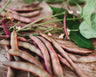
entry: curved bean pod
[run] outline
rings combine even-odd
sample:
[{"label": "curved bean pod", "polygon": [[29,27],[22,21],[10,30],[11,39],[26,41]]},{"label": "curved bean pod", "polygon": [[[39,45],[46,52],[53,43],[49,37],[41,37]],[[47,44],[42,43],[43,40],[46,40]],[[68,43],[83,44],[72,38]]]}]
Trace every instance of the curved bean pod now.
[{"label": "curved bean pod", "polygon": [[16,31],[13,31],[11,34],[11,40],[10,45],[11,43],[11,48],[15,50],[19,49],[18,46],[17,35]]},{"label": "curved bean pod", "polygon": [[[21,41],[26,41],[28,40],[23,37],[17,36],[17,39]],[[11,38],[10,37],[9,35],[1,35],[0,38],[7,39]]]},{"label": "curved bean pod", "polygon": [[26,13],[20,13],[21,16],[26,17],[32,17],[36,16],[40,14],[40,11],[38,10],[35,11]]},{"label": "curved bean pod", "polygon": [[94,52],[93,51],[89,49],[85,48],[78,47],[76,44],[70,41],[62,40],[56,40],[60,45],[61,47],[65,49],[69,52],[75,53],[78,54],[86,54]]},{"label": "curved bean pod", "polygon": [[[10,67],[8,67],[7,77],[15,77],[13,69]],[[8,52],[7,55],[8,61],[11,61],[11,56]],[[5,46],[6,51],[8,51],[9,50],[7,46]]]},{"label": "curved bean pod", "polygon": [[[43,58],[43,56],[41,52],[38,48],[31,44],[30,43],[18,41],[18,45],[25,48],[30,50],[30,51],[35,53],[41,57]],[[9,40],[2,40],[1,39],[0,44],[5,45],[10,45],[10,44]]]},{"label": "curved bean pod", "polygon": [[33,8],[35,7],[18,7],[13,9],[15,10],[13,11],[25,11],[23,12],[28,11],[33,11],[41,9],[42,8],[37,7]]},{"label": "curved bean pod", "polygon": [[55,50],[53,48],[51,44],[49,43],[51,42],[49,42],[45,39],[44,38],[39,36],[39,37],[44,43],[48,49],[51,56],[52,64],[54,72],[56,76],[57,77],[64,77],[63,72],[63,70],[58,58],[58,57]]},{"label": "curved bean pod", "polygon": [[34,64],[43,69],[44,69],[43,65],[33,56],[26,52],[18,49],[17,50],[11,49],[7,52],[10,53],[12,55],[21,57],[22,58]]},{"label": "curved bean pod", "polygon": [[96,62],[96,55],[92,56],[85,56],[77,58],[76,56],[72,55],[69,54],[69,57],[75,62],[83,63],[90,62]]},{"label": "curved bean pod", "polygon": [[40,39],[39,39],[36,37],[30,34],[29,36],[31,39],[32,40],[35,42],[40,49],[42,53],[44,60],[47,71],[51,74],[52,74],[51,66],[50,57],[47,49]]},{"label": "curved bean pod", "polygon": [[21,46],[25,48],[30,50],[31,51],[35,53],[41,57],[43,58],[43,56],[40,50],[41,49],[39,49],[33,45],[29,43],[25,42],[23,42],[19,41],[18,43],[20,47]]},{"label": "curved bean pod", "polygon": [[70,65],[66,59],[65,59],[60,55],[58,55],[59,58],[62,63],[72,69],[71,65]]},{"label": "curved bean pod", "polygon": [[17,62],[13,61],[11,62],[3,62],[3,65],[9,66],[13,68],[23,70],[34,73],[35,74],[41,77],[53,77],[45,71],[45,70],[38,67],[32,64],[25,62]]}]

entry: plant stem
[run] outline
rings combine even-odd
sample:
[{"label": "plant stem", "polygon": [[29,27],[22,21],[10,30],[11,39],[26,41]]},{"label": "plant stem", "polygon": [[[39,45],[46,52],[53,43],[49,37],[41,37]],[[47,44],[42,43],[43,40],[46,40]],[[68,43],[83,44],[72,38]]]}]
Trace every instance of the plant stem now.
[{"label": "plant stem", "polygon": [[63,21],[63,19],[56,19],[58,20],[54,20],[43,23],[38,24],[32,27],[38,27],[38,26],[46,24],[55,22],[59,21]]},{"label": "plant stem", "polygon": [[[58,20],[54,20],[42,23],[34,25],[33,27],[32,25],[32,28],[37,27],[41,25],[43,25],[55,22],[59,21],[63,21],[63,19],[56,19]],[[20,31],[32,30],[34,29],[28,28],[26,29],[20,29]],[[74,19],[72,18],[68,18],[65,20],[69,20],[69,21]],[[75,20],[82,19],[80,18],[75,18]],[[14,26],[13,26],[8,29],[10,30],[12,28],[14,28]],[[44,27],[43,29],[39,29],[40,30],[45,30]],[[63,29],[62,27],[61,29]],[[58,29],[59,31],[59,28]],[[56,30],[57,30],[57,29],[56,28]],[[38,29],[37,29],[37,30],[38,30]]]},{"label": "plant stem", "polygon": [[[31,28],[38,27],[38,26],[46,24],[55,22],[59,21],[63,21],[63,19],[60,19],[49,21],[43,23],[37,24],[33,26],[30,28],[25,29],[27,27],[43,19],[47,18],[54,17],[58,15],[62,15],[60,14],[62,13],[58,14],[48,17],[44,17],[39,19],[38,20],[31,23],[25,26],[19,30],[17,30],[17,32],[20,31],[33,30],[32,28],[31,30]],[[69,21],[74,19],[75,20],[82,19],[82,17],[78,18],[74,18],[76,19],[72,18],[68,18],[65,20]],[[56,30],[60,30],[58,29],[56,29]],[[50,29],[45,29],[48,30]],[[62,29],[63,29],[63,28],[62,27]],[[46,31],[45,32],[46,34]],[[48,34],[48,31],[47,32]],[[54,30],[55,30],[55,29],[54,29]]]},{"label": "plant stem", "polygon": [[82,19],[82,17],[77,17],[79,18],[66,18],[66,20],[75,20]]},{"label": "plant stem", "polygon": [[48,30],[48,28],[38,28],[35,30]]},{"label": "plant stem", "polygon": [[16,27],[16,23],[15,25],[12,26],[8,29],[10,30]]},{"label": "plant stem", "polygon": [[38,22],[44,19],[53,17],[63,14],[61,13],[57,14],[51,16],[43,17],[27,25],[26,25],[19,30],[17,30],[17,32],[25,28],[26,28],[31,25],[36,23],[37,22]]},{"label": "plant stem", "polygon": [[4,7],[1,9],[0,14],[4,11],[7,6],[11,1],[12,0],[8,0]]},{"label": "plant stem", "polygon": [[[63,19],[56,19],[58,20],[54,20],[43,23],[37,24],[34,26],[31,27],[37,27],[41,25],[47,24],[59,21],[63,21]],[[83,19],[81,17],[79,18],[74,18],[76,19],[72,18],[68,18],[65,20],[71,20],[75,19],[73,20]]]},{"label": "plant stem", "polygon": [[45,34],[53,30],[53,28],[49,28],[51,29],[47,30],[44,32],[42,33],[46,33]]}]

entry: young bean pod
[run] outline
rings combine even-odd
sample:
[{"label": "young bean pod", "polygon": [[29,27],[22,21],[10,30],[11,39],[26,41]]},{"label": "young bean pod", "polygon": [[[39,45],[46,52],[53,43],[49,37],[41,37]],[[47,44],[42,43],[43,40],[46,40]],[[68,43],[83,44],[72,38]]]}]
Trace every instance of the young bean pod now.
[{"label": "young bean pod", "polygon": [[64,40],[56,40],[60,45],[61,47],[65,49],[69,52],[75,53],[78,54],[86,54],[94,52],[93,51],[89,49],[85,48],[81,48],[79,47],[74,43],[70,41]]},{"label": "young bean pod", "polygon": [[60,55],[58,55],[59,58],[62,63],[72,69],[71,65],[69,64],[67,60]]},{"label": "young bean pod", "polygon": [[17,62],[14,61],[10,62],[3,62],[3,65],[9,66],[13,68],[23,70],[34,73],[35,74],[41,77],[53,77],[49,74],[45,71],[45,70],[38,67],[33,64],[32,64],[25,62]]},{"label": "young bean pod", "polygon": [[47,71],[51,74],[52,74],[51,65],[50,57],[47,49],[41,40],[34,36],[30,34],[29,36],[37,45],[40,49],[42,53],[44,60]]},{"label": "young bean pod", "polygon": [[[17,36],[17,39],[21,41],[26,41],[28,40],[23,37]],[[0,38],[7,39],[11,38],[10,37],[9,35],[1,35]]]},{"label": "young bean pod", "polygon": [[22,58],[27,61],[32,63],[43,69],[44,69],[43,65],[39,62],[41,61],[38,61],[35,57],[28,53],[19,49],[15,50],[13,49],[11,49],[7,52],[10,53],[12,55],[21,57]]},{"label": "young bean pod", "polygon": [[71,66],[66,59],[65,59],[60,55],[58,55],[59,58],[61,62],[70,68],[73,68]]},{"label": "young bean pod", "polygon": [[[8,67],[7,77],[15,77],[15,75],[13,74],[15,74],[12,68],[10,67]],[[8,61],[11,61],[12,58],[10,54],[8,52],[7,55]],[[9,49],[5,44],[5,48],[7,52]]]},{"label": "young bean pod", "polygon": [[20,13],[18,14],[24,17],[32,17],[36,16],[40,14],[40,11],[38,10],[35,11],[26,13]]},{"label": "young bean pod", "polygon": [[[31,44],[30,43],[18,41],[18,46],[23,47],[30,50],[30,51],[35,53],[41,57],[42,59],[43,57],[43,56],[41,52],[38,48]],[[2,45],[8,45],[6,46],[10,45],[10,44],[9,40],[1,40],[0,43]]]},{"label": "young bean pod", "polygon": [[36,8],[32,7],[18,7],[13,9],[15,10],[13,11],[24,12],[33,11],[41,9],[40,7],[34,7]]},{"label": "young bean pod", "polygon": [[96,62],[96,55],[92,56],[85,56],[77,58],[76,56],[69,54],[69,57],[75,62],[81,63],[92,62]]},{"label": "young bean pod", "polygon": [[10,43],[11,45],[11,49],[17,50],[18,48],[19,50],[18,45],[17,35],[16,31],[13,31],[11,34],[11,39]]}]

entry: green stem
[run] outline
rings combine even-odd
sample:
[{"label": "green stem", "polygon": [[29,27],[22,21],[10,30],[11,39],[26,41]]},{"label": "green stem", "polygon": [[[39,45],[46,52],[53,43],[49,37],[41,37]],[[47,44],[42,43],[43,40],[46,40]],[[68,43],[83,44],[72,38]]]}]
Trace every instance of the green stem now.
[{"label": "green stem", "polygon": [[12,26],[8,29],[10,30],[16,27],[16,23],[15,25]]},{"label": "green stem", "polygon": [[62,33],[59,31],[52,31],[49,33]]},{"label": "green stem", "polygon": [[35,33],[31,35],[35,36],[39,36],[41,34],[37,33]]},{"label": "green stem", "polygon": [[1,8],[0,14],[4,11],[7,6],[11,1],[12,0],[8,0],[8,1],[2,9]]},{"label": "green stem", "polygon": [[64,31],[63,28],[63,27],[59,28],[55,28],[54,30],[59,31]]},{"label": "green stem", "polygon": [[[43,23],[38,24],[32,27],[38,27],[38,26],[47,24],[59,21],[62,21],[64,19],[56,19],[58,20],[54,20]],[[83,19],[81,17],[79,18],[74,18],[76,19],[72,18],[68,18],[65,20],[71,20],[75,19],[73,20]]]},{"label": "green stem", "polygon": [[47,30],[44,32],[42,33],[46,33],[45,34],[53,30],[53,28],[49,28],[51,29]]},{"label": "green stem", "polygon": [[54,15],[41,18],[27,25],[26,25],[19,30],[17,30],[17,32],[23,29],[28,27],[33,24],[35,24],[35,23],[40,21],[44,19],[53,17],[63,14],[61,13],[59,14]]},{"label": "green stem", "polygon": [[68,18],[65,20],[75,20],[82,19],[82,17],[78,17],[80,18]]},{"label": "green stem", "polygon": [[71,29],[71,31],[79,31],[79,29]]},{"label": "green stem", "polygon": [[[58,20],[54,20],[43,23],[37,24],[34,26],[31,27],[38,27],[38,26],[47,24],[59,21],[63,21],[63,19],[56,19]],[[74,20],[72,19],[76,20],[81,19],[83,18],[74,18],[76,19],[72,18],[68,18],[65,20]]]},{"label": "green stem", "polygon": [[[56,19],[58,20],[47,21],[49,22],[42,23],[32,26],[32,28],[34,27],[38,27],[38,26],[46,24],[55,22],[64,20],[62,19]],[[20,29],[20,31],[32,30],[34,29],[29,28],[25,29]],[[45,30],[43,29],[45,28],[41,29],[41,30]],[[38,30],[37,28],[36,30]],[[17,31],[18,31],[18,30],[17,29]]]},{"label": "green stem", "polygon": [[23,37],[27,37],[29,35],[25,34],[23,35],[18,33],[17,33],[17,35]]},{"label": "green stem", "polygon": [[19,31],[23,31],[34,30],[30,28],[26,28],[28,29],[23,29]]},{"label": "green stem", "polygon": [[38,24],[32,27],[38,27],[38,26],[46,24],[55,22],[64,20],[62,19],[56,19],[58,20],[54,20],[43,23]]},{"label": "green stem", "polygon": [[[37,27],[41,25],[49,24],[49,23],[57,22],[57,21],[63,21],[63,19],[52,20],[52,21],[44,22],[44,23],[36,24],[36,25],[32,26],[32,29],[33,27]],[[30,28],[27,28],[27,29],[20,29],[20,31],[26,31],[26,30],[31,30]],[[66,20],[73,20],[73,18],[67,18]],[[81,18],[75,18],[75,20],[81,19]],[[12,26],[12,29],[14,26]],[[10,28],[11,28],[11,27]],[[33,29],[32,30],[33,30]],[[42,30],[42,29],[41,30]]]},{"label": "green stem", "polygon": [[[61,14],[62,13],[58,14],[57,14],[53,16],[45,17],[42,18],[37,20],[38,21],[35,21],[25,26],[19,30],[17,30],[17,32],[20,31],[31,30],[30,28],[24,29],[27,27],[43,19],[53,17]],[[38,27],[38,26],[47,24],[59,21],[63,21],[63,19],[56,19],[58,20],[54,20],[42,23],[38,24],[37,24],[31,27]],[[67,21],[72,20],[74,19],[75,20],[82,19],[82,17],[78,18],[74,18],[76,19],[72,18],[68,18],[65,20],[69,20]]]},{"label": "green stem", "polygon": [[38,28],[35,30],[48,30],[48,28]]}]

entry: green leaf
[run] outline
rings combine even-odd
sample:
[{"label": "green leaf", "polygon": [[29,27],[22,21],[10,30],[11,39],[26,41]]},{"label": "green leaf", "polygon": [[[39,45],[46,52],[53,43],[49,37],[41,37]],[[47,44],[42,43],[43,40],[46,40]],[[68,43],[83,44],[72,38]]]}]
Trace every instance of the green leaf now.
[{"label": "green leaf", "polygon": [[[53,13],[52,14],[54,15],[60,13],[67,13],[67,10],[66,10],[62,8],[58,8],[50,6],[50,8],[51,8]],[[62,14],[58,16],[55,16],[60,19],[63,19],[64,15],[65,14]]]},{"label": "green leaf", "polygon": [[91,16],[93,12],[95,9],[96,5],[96,1],[94,0],[88,0],[87,4],[84,6],[83,11],[83,17],[85,22],[89,25],[91,25]]},{"label": "green leaf", "polygon": [[84,21],[81,23],[79,29],[80,29],[80,33],[86,38],[88,39],[92,38],[96,38],[96,14],[92,14],[91,18],[92,24],[92,26],[89,25]]},{"label": "green leaf", "polygon": [[26,3],[31,4],[35,2],[35,0],[22,0]]},{"label": "green leaf", "polygon": [[93,10],[94,11],[96,7],[95,8],[96,2],[95,0],[88,0],[88,1],[83,10],[85,10],[83,12],[83,16],[84,20],[80,25],[79,30],[80,28],[80,33],[87,39],[96,38],[96,14],[93,14]]},{"label": "green leaf", "polygon": [[[77,17],[73,15],[67,14],[67,17],[68,19],[72,18],[71,19],[73,18],[73,20],[66,20],[67,29],[68,27],[71,31],[69,37],[70,35],[71,40],[73,40],[78,46],[87,48],[94,49],[93,45],[92,44],[91,40],[89,40],[85,38],[81,35],[79,31],[79,27],[80,23],[79,20],[74,20],[76,17],[77,19]],[[52,7],[50,6],[53,12],[53,16],[55,14],[66,12],[67,13],[67,10],[59,8]],[[64,15],[64,14],[57,16],[58,19],[63,19]],[[77,31],[72,31],[75,30]],[[58,13],[58,11],[59,11],[59,12]],[[63,22],[62,23],[63,25]]]},{"label": "green leaf", "polygon": [[85,3],[85,0],[69,0],[69,4],[72,5],[77,3],[80,4]]},{"label": "green leaf", "polygon": [[46,0],[47,3],[61,3],[65,1],[66,0]]},{"label": "green leaf", "polygon": [[71,31],[70,36],[71,39],[80,47],[86,47],[84,48],[94,49],[94,47],[91,40],[84,38],[79,32],[75,31]]}]

